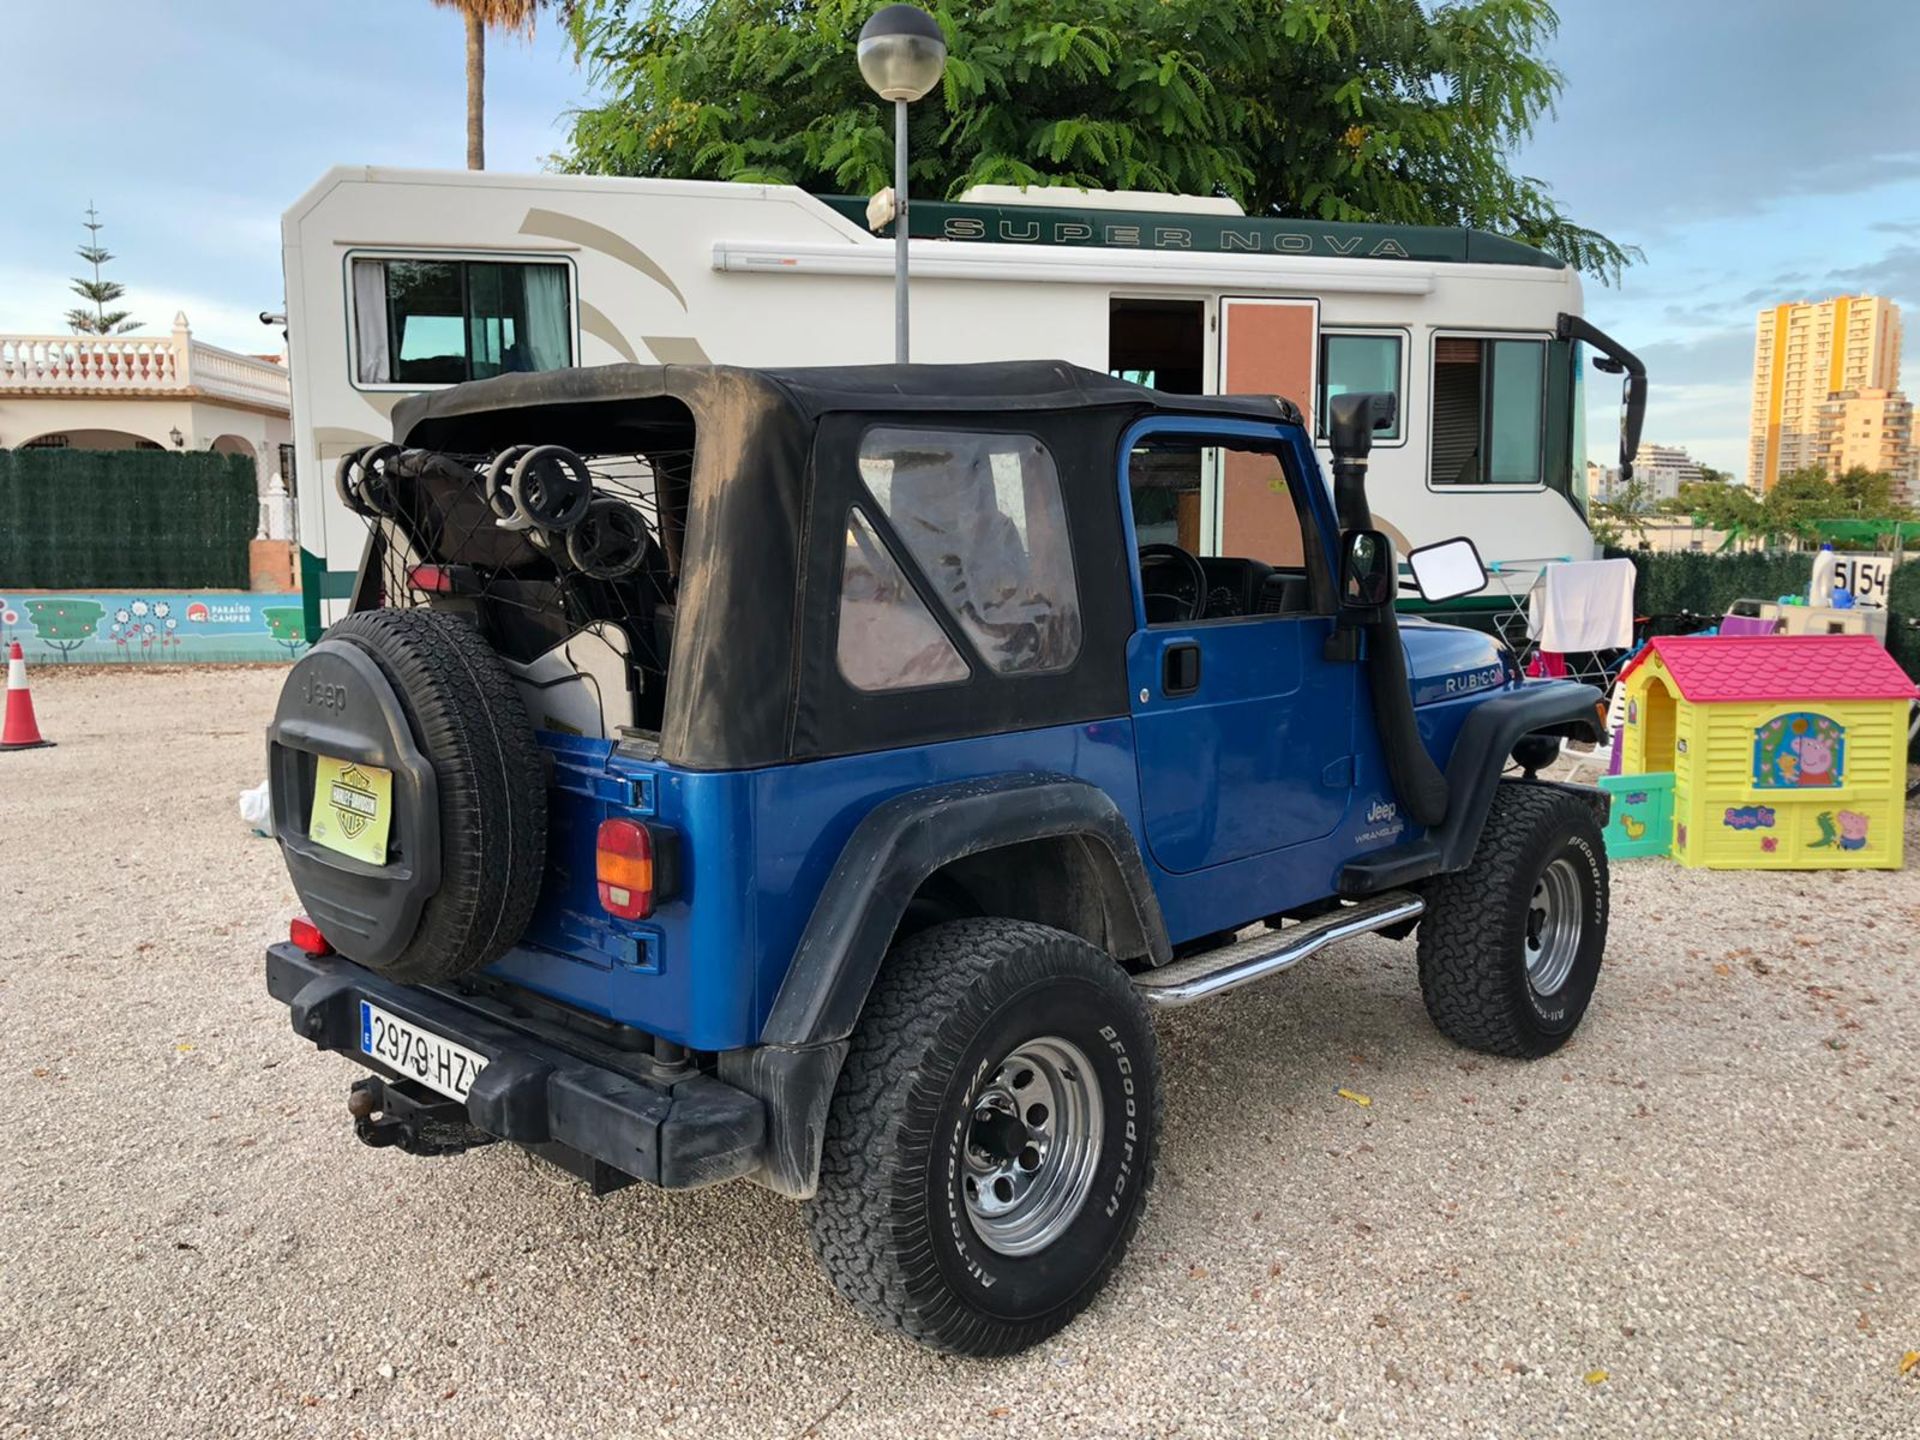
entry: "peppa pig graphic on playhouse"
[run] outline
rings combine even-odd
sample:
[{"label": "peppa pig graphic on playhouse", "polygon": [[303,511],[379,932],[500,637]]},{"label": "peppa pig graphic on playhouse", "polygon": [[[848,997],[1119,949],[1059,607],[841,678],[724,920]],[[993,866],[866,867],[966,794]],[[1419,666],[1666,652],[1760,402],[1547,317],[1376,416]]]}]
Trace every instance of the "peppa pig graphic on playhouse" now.
[{"label": "peppa pig graphic on playhouse", "polygon": [[1756,788],[1795,789],[1840,787],[1844,782],[1845,728],[1830,717],[1813,712],[1792,712],[1772,719],[1756,729],[1753,762],[1753,783]]}]

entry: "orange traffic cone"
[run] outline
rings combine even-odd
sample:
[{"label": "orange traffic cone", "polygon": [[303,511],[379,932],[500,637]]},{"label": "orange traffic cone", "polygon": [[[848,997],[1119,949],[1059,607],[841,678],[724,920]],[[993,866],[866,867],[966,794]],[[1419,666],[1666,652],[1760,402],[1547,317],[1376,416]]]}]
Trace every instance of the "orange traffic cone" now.
[{"label": "orange traffic cone", "polygon": [[4,719],[0,727],[0,751],[46,747],[54,743],[43,739],[38,728],[26,676],[25,660],[20,643],[16,640],[10,645]]}]

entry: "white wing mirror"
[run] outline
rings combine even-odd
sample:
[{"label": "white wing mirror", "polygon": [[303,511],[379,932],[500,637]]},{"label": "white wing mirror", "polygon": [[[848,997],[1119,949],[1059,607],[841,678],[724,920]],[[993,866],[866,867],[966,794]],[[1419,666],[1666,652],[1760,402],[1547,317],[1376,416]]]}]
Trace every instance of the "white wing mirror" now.
[{"label": "white wing mirror", "polygon": [[1413,549],[1407,559],[1422,599],[1430,603],[1437,603],[1477,593],[1485,589],[1490,577],[1471,538],[1462,536]]}]

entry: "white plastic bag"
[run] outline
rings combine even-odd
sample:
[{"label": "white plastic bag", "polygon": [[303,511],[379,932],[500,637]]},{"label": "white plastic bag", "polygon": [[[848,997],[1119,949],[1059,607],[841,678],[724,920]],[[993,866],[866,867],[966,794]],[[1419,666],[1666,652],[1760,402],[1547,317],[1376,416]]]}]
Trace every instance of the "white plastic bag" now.
[{"label": "white plastic bag", "polygon": [[238,802],[240,816],[256,835],[265,838],[272,838],[273,832],[268,782],[263,781],[257,787],[241,792]]}]

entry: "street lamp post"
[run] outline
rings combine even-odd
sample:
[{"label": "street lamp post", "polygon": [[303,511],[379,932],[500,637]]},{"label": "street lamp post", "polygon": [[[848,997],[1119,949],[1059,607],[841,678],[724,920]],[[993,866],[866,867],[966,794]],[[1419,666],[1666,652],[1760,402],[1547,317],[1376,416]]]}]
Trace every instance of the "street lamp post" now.
[{"label": "street lamp post", "polygon": [[877,94],[895,105],[895,176],[894,197],[896,241],[896,360],[904,364],[909,358],[908,295],[908,105],[927,94],[940,80],[947,53],[942,31],[931,15],[911,4],[892,4],[879,9],[861,29],[856,53],[862,75]]}]

